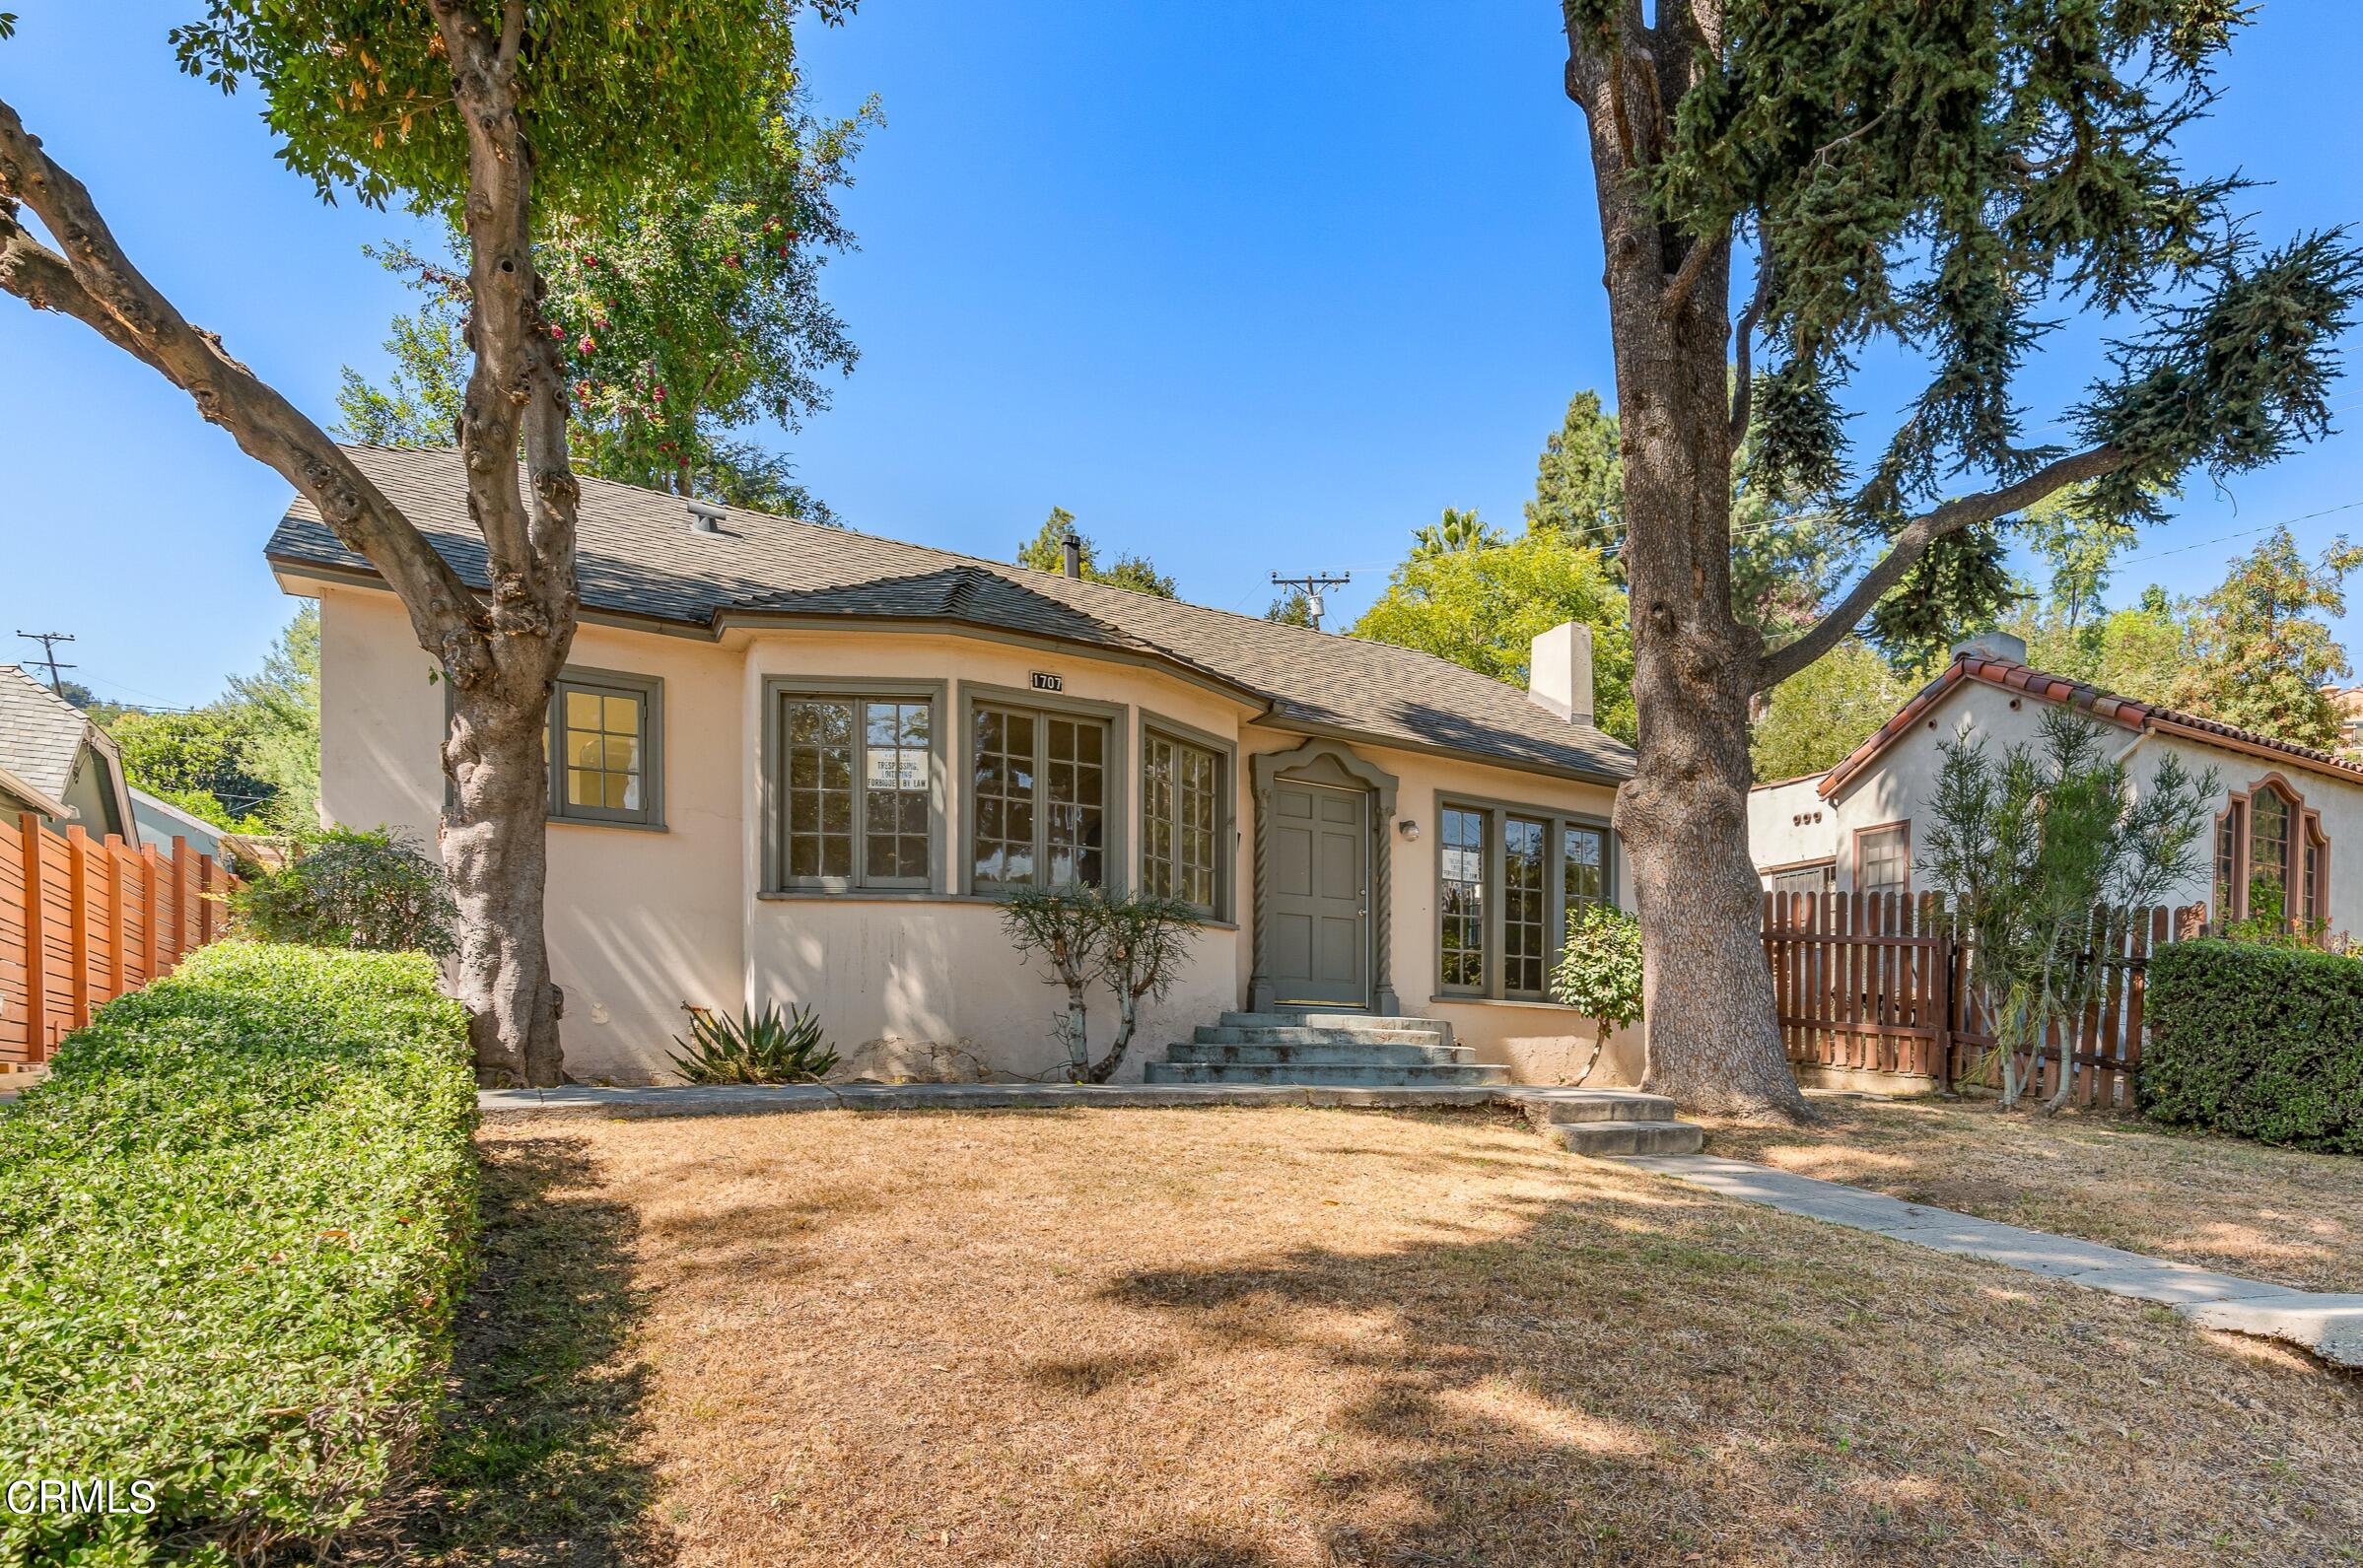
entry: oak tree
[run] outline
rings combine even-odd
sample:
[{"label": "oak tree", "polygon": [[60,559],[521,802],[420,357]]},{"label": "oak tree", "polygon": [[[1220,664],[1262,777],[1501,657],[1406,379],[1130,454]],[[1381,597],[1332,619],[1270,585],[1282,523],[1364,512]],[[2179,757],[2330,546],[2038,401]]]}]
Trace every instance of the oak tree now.
[{"label": "oak tree", "polygon": [[788,75],[799,9],[834,23],[852,0],[675,0],[659,15],[637,0],[204,0],[198,18],[172,33],[180,65],[226,91],[255,87],[284,163],[329,200],[340,192],[447,218],[465,239],[469,368],[455,431],[466,476],[466,509],[486,547],[486,584],[464,579],[313,421],[185,315],[119,243],[93,196],[0,100],[0,290],[74,317],[188,393],[199,413],[290,482],[394,590],[452,693],[442,760],[450,786],[439,838],[460,919],[455,981],[484,1079],[553,1084],[563,1075],[543,921],[546,789],[542,750],[547,701],[577,625],[577,484],[569,457],[567,361],[546,309],[535,239],[560,215],[586,216],[661,178],[701,185],[740,170],[759,153],[748,104],[768,101]]},{"label": "oak tree", "polygon": [[[1615,357],[1639,762],[1614,813],[1637,888],[1647,959],[1648,1084],[1696,1108],[1773,1117],[1806,1114],[1775,1026],[1747,839],[1750,700],[1808,666],[1888,604],[1899,614],[1975,598],[1998,572],[2001,521],[2069,485],[2087,516],[2147,522],[2190,470],[2221,476],[2262,465],[2327,427],[2332,343],[2357,294],[2358,257],[2334,233],[2260,249],[2229,209],[2237,179],[2186,173],[2174,138],[2211,100],[2210,70],[2245,14],[2233,0],[1564,0],[1564,90],[1586,116]],[[1732,613],[1731,459],[1754,422],[1751,466],[1769,492],[1815,504],[1871,562],[1811,627],[1776,647]],[[2016,375],[2072,310],[2106,317],[2115,339],[2055,444],[2021,411]],[[1855,366],[1871,353],[1919,357],[1927,381],[1879,448],[1853,453],[1840,395]],[[1734,318],[1734,269],[1744,246],[1752,276]]]}]

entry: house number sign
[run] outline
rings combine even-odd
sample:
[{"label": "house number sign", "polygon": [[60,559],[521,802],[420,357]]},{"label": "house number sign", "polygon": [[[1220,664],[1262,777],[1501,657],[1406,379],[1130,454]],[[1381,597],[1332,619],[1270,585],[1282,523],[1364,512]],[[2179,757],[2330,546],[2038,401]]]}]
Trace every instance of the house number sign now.
[{"label": "house number sign", "polygon": [[1030,675],[1032,690],[1056,693],[1063,692],[1063,677],[1058,674],[1034,670]]}]

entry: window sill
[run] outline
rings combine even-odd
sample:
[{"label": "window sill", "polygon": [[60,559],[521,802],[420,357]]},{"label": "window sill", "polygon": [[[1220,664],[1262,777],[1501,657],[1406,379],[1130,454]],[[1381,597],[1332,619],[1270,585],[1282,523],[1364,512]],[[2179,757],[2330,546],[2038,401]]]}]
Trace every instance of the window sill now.
[{"label": "window sill", "polygon": [[[861,889],[837,890],[799,888],[773,888],[760,890],[754,895],[759,903],[908,903],[996,906],[1006,902],[1001,894],[950,893],[913,889]],[[1200,928],[1233,931],[1241,929],[1235,920],[1208,919],[1197,922]]]},{"label": "window sill", "polygon": [[1531,1009],[1582,1016],[1577,1009],[1568,1004],[1534,998],[1499,998],[1474,994],[1438,993],[1431,995],[1428,1006],[1456,1005]]},{"label": "window sill", "polygon": [[562,815],[553,813],[546,817],[547,825],[645,833],[664,833],[670,831],[663,821],[640,822],[617,821]]}]

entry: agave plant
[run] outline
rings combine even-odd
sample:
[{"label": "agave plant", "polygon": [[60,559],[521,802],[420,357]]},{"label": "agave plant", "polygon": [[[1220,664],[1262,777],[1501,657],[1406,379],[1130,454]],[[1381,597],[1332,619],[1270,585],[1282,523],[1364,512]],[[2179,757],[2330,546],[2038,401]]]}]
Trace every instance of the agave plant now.
[{"label": "agave plant", "polygon": [[743,1011],[735,1018],[694,1005],[684,1006],[693,1019],[691,1035],[674,1039],[684,1052],[670,1056],[674,1066],[684,1079],[693,1084],[770,1084],[817,1081],[837,1066],[840,1057],[825,1040],[811,1010],[798,1005],[784,1015],[776,1003],[766,1003],[760,1012]]}]

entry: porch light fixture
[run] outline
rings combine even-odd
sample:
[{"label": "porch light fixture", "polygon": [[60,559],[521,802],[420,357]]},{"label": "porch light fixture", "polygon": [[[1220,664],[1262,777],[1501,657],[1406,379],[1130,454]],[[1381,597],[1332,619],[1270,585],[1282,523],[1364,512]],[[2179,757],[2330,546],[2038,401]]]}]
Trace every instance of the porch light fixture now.
[{"label": "porch light fixture", "polygon": [[1407,818],[1398,822],[1398,831],[1407,842],[1417,841],[1421,835],[1421,827],[1416,820]]}]

